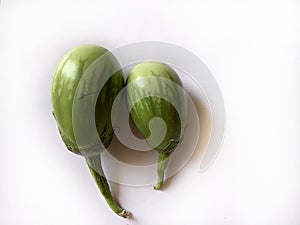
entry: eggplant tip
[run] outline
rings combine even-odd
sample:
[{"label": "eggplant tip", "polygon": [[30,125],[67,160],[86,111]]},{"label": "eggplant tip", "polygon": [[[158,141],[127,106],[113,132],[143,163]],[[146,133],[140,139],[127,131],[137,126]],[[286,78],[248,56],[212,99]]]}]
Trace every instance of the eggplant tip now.
[{"label": "eggplant tip", "polygon": [[163,182],[158,182],[154,187],[153,186],[154,190],[160,190],[163,184]]},{"label": "eggplant tip", "polygon": [[119,213],[120,216],[125,218],[128,219],[131,217],[131,213],[125,210],[121,210],[123,211]]}]

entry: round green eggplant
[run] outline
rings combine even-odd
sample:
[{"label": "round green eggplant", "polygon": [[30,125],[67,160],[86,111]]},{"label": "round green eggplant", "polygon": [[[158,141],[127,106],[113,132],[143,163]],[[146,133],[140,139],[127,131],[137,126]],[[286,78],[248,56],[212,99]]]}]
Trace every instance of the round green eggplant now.
[{"label": "round green eggplant", "polygon": [[51,93],[53,109],[53,114],[56,120],[60,134],[65,144],[69,150],[77,154],[84,156],[91,173],[95,180],[102,194],[113,211],[123,217],[127,218],[130,214],[123,209],[114,201],[104,174],[102,169],[100,155],[101,151],[109,146],[113,136],[113,129],[111,121],[111,111],[114,100],[123,87],[124,83],[123,75],[117,60],[108,50],[102,47],[94,45],[84,45],[73,49],[64,56],[59,63],[56,69],[53,80]]},{"label": "round green eggplant", "polygon": [[164,173],[169,157],[183,137],[186,125],[186,113],[187,107],[186,94],[183,88],[183,85],[178,75],[172,68],[165,64],[160,62],[149,61],[140,63],[134,66],[130,72],[127,79],[127,101],[132,120],[140,132],[146,139],[149,146],[158,151],[159,155],[158,162],[158,182],[154,189],[160,189],[162,186],[164,178]]}]

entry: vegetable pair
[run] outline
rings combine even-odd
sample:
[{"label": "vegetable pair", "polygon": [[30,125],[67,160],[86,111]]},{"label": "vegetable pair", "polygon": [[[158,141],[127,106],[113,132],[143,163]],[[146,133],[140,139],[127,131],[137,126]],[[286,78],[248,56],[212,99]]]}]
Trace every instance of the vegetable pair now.
[{"label": "vegetable pair", "polygon": [[[69,150],[85,157],[88,167],[98,186],[103,196],[112,210],[117,214],[125,218],[129,218],[129,213],[120,206],[113,198],[109,186],[102,169],[100,153],[109,146],[114,133],[111,120],[112,107],[115,99],[124,86],[123,74],[117,60],[109,51],[102,47],[93,45],[85,45],[76,48],[67,53],[57,66],[52,85],[52,96],[53,114],[56,120],[61,137]],[[148,144],[159,152],[158,167],[158,182],[154,189],[160,189],[164,179],[164,173],[169,156],[181,140],[185,126],[186,111],[186,101],[181,81],[175,71],[165,64],[156,62],[144,62],[135,66],[131,71],[127,79],[127,100],[131,117],[138,129],[147,140]],[[160,131],[161,121],[153,120],[156,116],[162,119],[166,128],[161,135]],[[150,129],[149,124],[154,121],[156,129]]]}]

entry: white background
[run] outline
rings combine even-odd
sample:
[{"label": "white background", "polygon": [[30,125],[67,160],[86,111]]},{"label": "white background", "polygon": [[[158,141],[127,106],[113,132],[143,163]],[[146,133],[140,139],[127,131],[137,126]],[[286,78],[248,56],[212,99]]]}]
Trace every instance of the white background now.
[{"label": "white background", "polygon": [[[181,224],[226,225],[300,225],[300,189],[299,117],[300,31],[300,2],[295,0],[265,0],[161,1],[143,1],[139,0],[123,1],[31,1],[3,0],[0,7],[0,81],[1,104],[0,131],[1,135],[0,150],[0,224],[7,225],[32,224],[47,225],[60,224],[69,225],[96,224],[177,225]],[[199,158],[193,158],[184,169],[170,180],[165,191],[156,192],[150,187],[137,188],[112,184],[112,190],[123,206],[135,215],[133,221],[127,221],[114,215],[104,202],[87,170],[84,160],[67,151],[58,134],[56,124],[51,115],[50,91],[53,72],[58,61],[66,51],[78,45],[87,43],[98,44],[110,49],[129,43],[146,40],[166,41],[183,47],[193,52],[206,63],[215,77],[223,93],[227,115],[225,137],[220,154],[214,164],[205,173],[199,173]]]}]

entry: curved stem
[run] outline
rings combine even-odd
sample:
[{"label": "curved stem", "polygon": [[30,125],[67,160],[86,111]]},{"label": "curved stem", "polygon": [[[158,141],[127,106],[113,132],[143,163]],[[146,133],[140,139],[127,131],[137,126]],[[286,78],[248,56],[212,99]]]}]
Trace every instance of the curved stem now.
[{"label": "curved stem", "polygon": [[154,188],[156,190],[162,189],[160,188],[162,187],[164,180],[164,175],[167,163],[168,163],[169,157],[171,153],[163,153],[159,152],[158,161],[157,174],[158,172],[158,182]]},{"label": "curved stem", "polygon": [[113,198],[106,178],[105,177],[104,173],[102,168],[100,155],[90,157],[86,158],[86,161],[90,171],[102,195],[105,199],[111,209],[118,215],[125,218],[129,218],[130,214],[130,213],[125,210],[118,205]]}]

